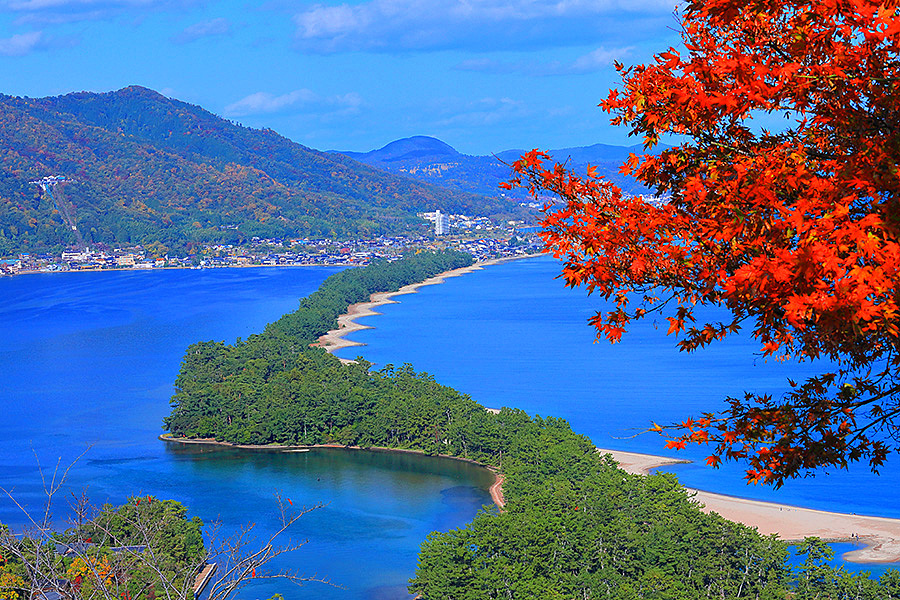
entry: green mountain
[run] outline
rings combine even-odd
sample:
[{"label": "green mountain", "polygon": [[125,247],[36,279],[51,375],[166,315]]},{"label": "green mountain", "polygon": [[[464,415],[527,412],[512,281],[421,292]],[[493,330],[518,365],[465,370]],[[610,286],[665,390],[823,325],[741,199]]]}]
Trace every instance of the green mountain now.
[{"label": "green mountain", "polygon": [[[369,167],[344,156],[320,152],[290,141],[271,130],[247,129],[196,106],[164,97],[154,91],[135,86],[108,93],[78,93],[38,99],[0,96],[0,254],[59,247],[76,242],[76,233],[65,221],[68,212],[86,241],[113,244],[160,244],[177,249],[191,243],[235,243],[250,237],[322,236],[349,237],[427,231],[427,224],[414,213],[431,210],[506,218],[523,214],[516,202],[440,188]],[[71,181],[54,186],[52,197],[30,182],[48,176],[63,176]]]},{"label": "green mountain", "polygon": [[[506,150],[490,156],[473,156],[460,153],[443,141],[427,136],[415,136],[392,142],[379,149],[364,153],[354,152],[340,152],[346,156],[375,167],[396,173],[410,176],[422,181],[462,192],[467,192],[496,197],[501,195],[500,183],[509,179],[511,175],[510,165],[528,150]],[[645,194],[651,192],[634,180],[619,173],[619,168],[631,153],[641,154],[644,148],[640,145],[628,147],[596,144],[591,146],[567,148],[546,151],[556,161],[565,163],[577,173],[585,173],[588,165],[597,167],[597,172],[616,184],[626,192],[633,194]],[[522,189],[503,193],[510,197],[524,199],[528,196]]]}]

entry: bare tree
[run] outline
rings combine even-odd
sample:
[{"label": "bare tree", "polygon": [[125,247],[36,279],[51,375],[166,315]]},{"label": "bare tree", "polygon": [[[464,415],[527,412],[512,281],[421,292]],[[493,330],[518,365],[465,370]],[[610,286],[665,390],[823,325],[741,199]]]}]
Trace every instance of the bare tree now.
[{"label": "bare tree", "polygon": [[151,496],[131,498],[124,506],[91,507],[85,494],[71,498],[69,528],[64,532],[57,531],[52,521],[54,504],[72,465],[62,469],[58,462],[49,479],[40,468],[46,500],[39,515],[34,515],[16,499],[12,491],[0,488],[23,513],[27,524],[22,532],[14,532],[0,525],[0,594],[13,600],[22,596],[50,600],[77,597],[87,600],[191,600],[209,583],[209,600],[226,600],[254,579],[279,579],[299,586],[309,582],[331,583],[325,579],[284,570],[269,571],[266,567],[273,559],[301,548],[307,541],[294,542],[289,537],[289,529],[300,517],[322,505],[294,509],[291,501],[275,495],[279,518],[278,528],[261,542],[255,535],[255,524],[246,525],[232,535],[225,534],[221,523],[214,523],[203,531],[199,518],[187,519],[185,507],[172,500],[159,500]]}]

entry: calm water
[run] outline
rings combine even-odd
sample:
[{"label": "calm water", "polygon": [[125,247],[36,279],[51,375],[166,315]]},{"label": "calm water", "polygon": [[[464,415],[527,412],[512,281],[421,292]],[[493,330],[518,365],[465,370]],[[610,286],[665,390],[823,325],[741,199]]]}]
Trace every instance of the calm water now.
[{"label": "calm water", "polygon": [[[264,599],[279,591],[288,598],[405,599],[404,584],[413,571],[419,544],[430,531],[461,526],[487,501],[488,474],[463,463],[403,455],[322,450],[308,453],[239,452],[223,449],[169,447],[156,440],[184,348],[200,339],[232,340],[260,330],[265,323],[294,308],[298,298],[314,290],[334,269],[251,269],[48,275],[0,279],[0,390],[6,411],[0,423],[0,485],[35,510],[43,497],[36,460],[49,472],[60,456],[64,466],[90,447],[72,470],[57,505],[66,507],[69,494],[86,490],[94,502],[121,502],[134,493],[179,499],[206,521],[221,520],[227,529],[254,520],[263,533],[277,526],[275,492],[298,504],[329,503],[300,520],[293,537],[310,543],[277,566],[326,577],[347,587],[255,585],[243,597]],[[667,455],[656,435],[633,436],[652,420],[666,423],[717,405],[723,396],[751,389],[779,392],[787,375],[797,376],[810,366],[767,365],[757,358],[752,341],[735,339],[692,356],[679,354],[665,335],[648,323],[635,328],[620,344],[595,343],[586,319],[602,304],[553,280],[559,268],[551,259],[541,258],[498,265],[401,298],[403,302],[383,307],[384,315],[366,320],[377,328],[354,335],[368,346],[342,351],[348,358],[360,354],[379,364],[410,362],[488,406],[515,406],[532,413],[565,417],[599,446]],[[880,478],[863,469],[790,483],[779,492],[744,485],[739,468],[716,471],[697,465],[677,470],[684,483],[716,491],[833,510],[900,517],[894,497],[900,470],[895,460]],[[0,521],[16,524],[24,519],[8,500],[0,499]]]},{"label": "calm water", "polygon": [[651,321],[635,325],[618,345],[594,341],[594,332],[587,324],[588,317],[604,306],[602,300],[565,287],[556,277],[560,268],[554,260],[543,257],[494,266],[399,298],[402,302],[381,307],[383,314],[360,321],[375,327],[352,335],[366,346],[342,350],[339,355],[350,358],[360,355],[378,364],[409,362],[488,407],[513,406],[534,414],[566,417],[576,431],[587,435],[600,447],[690,458],[701,462],[674,470],[684,484],[702,489],[834,511],[900,517],[896,494],[900,486],[900,462],[895,458],[878,477],[859,464],[853,470],[789,482],[780,490],[744,484],[742,469],[733,466],[716,470],[704,466],[702,447],[679,453],[665,452],[662,439],[654,434],[635,435],[651,422],[672,423],[722,405],[722,398],[749,390],[781,393],[787,377],[815,373],[814,364],[768,364],[757,355],[758,346],[748,337],[731,339],[688,356],[675,350],[673,338],[666,336],[667,322],[657,329]]},{"label": "calm water", "polygon": [[[299,520],[293,538],[310,540],[306,546],[276,566],[331,579],[345,590],[312,583],[299,589],[282,584],[254,585],[242,597],[267,598],[279,591],[289,600],[312,598],[359,600],[406,598],[405,583],[414,571],[419,544],[429,532],[466,524],[488,499],[489,474],[461,462],[404,455],[320,450],[307,453],[238,452],[233,450],[171,447],[157,440],[184,348],[193,341],[209,339],[230,341],[260,331],[264,324],[292,309],[336,269],[324,268],[265,269],[83,273],[25,276],[0,279],[0,383],[4,412],[0,425],[0,485],[33,512],[42,506],[44,495],[38,462],[49,477],[58,461],[64,467],[86,451],[70,471],[67,484],[56,497],[57,513],[64,513],[72,496],[85,490],[93,503],[123,503],[129,495],[148,494],[179,500],[206,521],[220,520],[227,530],[252,521],[263,535],[277,526],[276,492],[292,500],[295,505],[328,504]],[[0,523],[21,524],[25,518],[6,497],[0,497]]]}]

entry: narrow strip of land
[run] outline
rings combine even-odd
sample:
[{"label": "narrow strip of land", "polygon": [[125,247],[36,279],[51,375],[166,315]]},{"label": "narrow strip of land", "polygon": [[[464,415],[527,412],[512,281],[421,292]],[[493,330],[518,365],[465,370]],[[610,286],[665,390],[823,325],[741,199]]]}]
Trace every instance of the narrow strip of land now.
[{"label": "narrow strip of land", "polygon": [[[843,558],[849,561],[864,563],[879,563],[900,562],[900,519],[854,515],[809,509],[787,505],[753,500],[698,490],[689,490],[705,511],[718,513],[725,518],[757,529],[761,534],[776,534],[783,540],[794,541],[813,536],[829,541],[857,541],[866,543],[866,547],[845,554]],[[419,283],[405,286],[398,291],[373,294],[368,302],[351,305],[346,313],[338,318],[338,328],[320,337],[317,344],[328,352],[364,344],[346,339],[347,334],[372,327],[357,323],[356,318],[380,314],[373,309],[381,305],[398,302],[392,297],[416,292],[422,286],[443,283],[447,278],[459,276],[510,258],[478,263],[467,267],[446,272]],[[655,468],[688,461],[637,453],[599,449],[603,453],[609,453],[627,473],[646,474]],[[495,482],[490,488],[491,497],[500,508],[505,504],[502,491],[503,474],[495,471]],[[184,443],[208,443],[247,448],[274,448],[271,446],[244,446],[207,440],[187,440],[161,436],[163,440]],[[284,452],[311,447],[281,447]]]},{"label": "narrow strip of land", "polygon": [[[783,540],[794,541],[813,536],[829,541],[858,541],[867,543],[866,547],[845,554],[843,558],[848,561],[864,563],[887,563],[900,561],[900,519],[856,515],[809,509],[718,494],[699,490],[690,490],[695,493],[694,499],[703,506],[706,512],[716,512],[727,519],[757,528],[761,534],[777,534]],[[609,453],[624,471],[637,474],[646,474],[655,468],[688,461],[636,453],[599,449],[604,454]]]},{"label": "narrow strip of land", "polygon": [[[446,279],[458,276],[482,269],[483,267],[521,258],[528,258],[536,255],[528,255],[520,257],[509,257],[480,262],[469,266],[445,272],[418,283],[407,285],[394,292],[383,292],[372,294],[369,301],[350,305],[346,313],[338,317],[338,328],[330,331],[320,337],[316,345],[331,353],[344,348],[365,345],[362,343],[346,339],[349,334],[373,327],[355,322],[358,318],[381,314],[373,309],[386,304],[397,303],[393,298],[400,295],[415,293],[420,287],[443,283]],[[341,358],[342,362],[356,362],[352,360]]]},{"label": "narrow strip of land", "polygon": [[[866,547],[845,554],[843,558],[848,561],[866,563],[900,562],[900,519],[895,519],[829,512],[753,500],[698,490],[692,490],[695,499],[708,512],[716,512],[727,519],[757,528],[761,534],[776,534],[782,539],[795,542],[811,536],[830,541],[858,541],[866,543]],[[476,264],[444,273],[419,283],[406,286],[396,292],[373,294],[368,302],[351,305],[346,313],[338,318],[339,329],[330,331],[319,339],[318,344],[329,352],[361,344],[345,338],[348,334],[371,327],[357,323],[356,318],[380,314],[373,309],[384,304],[397,302],[392,297],[415,292],[421,286],[443,283],[446,278],[458,276],[507,259],[500,259]],[[654,468],[688,461],[644,454],[600,449],[601,453],[610,453],[625,471],[638,474],[647,474]],[[490,489],[492,499],[501,508],[504,503],[502,491],[503,475],[496,472],[496,480]]]},{"label": "narrow strip of land", "polygon": [[[844,554],[844,560],[861,563],[887,563],[900,562],[900,519],[895,519],[830,512],[736,497],[687,488],[704,511],[717,513],[726,519],[757,528],[762,535],[777,534],[782,540],[797,541],[813,536],[828,541],[858,541],[867,544],[863,548]],[[419,450],[372,447],[368,448],[330,444],[303,446],[257,445],[234,444],[213,439],[174,438],[169,434],[161,434],[158,439],[171,443],[212,445],[243,449],[288,452],[318,448],[378,451],[425,454]],[[667,465],[688,463],[689,461],[658,456],[598,448],[599,452],[610,455],[624,471],[645,476],[653,469]],[[501,509],[505,503],[502,490],[504,475],[488,466],[496,478],[489,490],[493,502]],[[473,460],[455,456],[439,455],[441,457],[486,466]]]},{"label": "narrow strip of land", "polygon": [[216,563],[207,563],[196,576],[193,587],[193,592],[196,598],[200,594],[209,582],[217,568]]},{"label": "narrow strip of land", "polygon": [[502,473],[494,471],[495,481],[488,490],[493,501],[500,509],[505,505],[505,499],[503,495],[502,486],[505,478]]}]

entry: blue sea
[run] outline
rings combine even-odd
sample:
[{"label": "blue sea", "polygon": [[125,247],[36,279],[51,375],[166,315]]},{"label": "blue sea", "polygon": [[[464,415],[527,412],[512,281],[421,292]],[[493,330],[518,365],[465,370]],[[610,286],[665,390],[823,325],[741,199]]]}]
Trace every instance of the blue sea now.
[{"label": "blue sea", "polygon": [[[644,432],[654,421],[664,425],[722,407],[724,398],[751,391],[781,394],[787,387],[787,377],[800,379],[828,366],[806,363],[767,362],[759,355],[759,345],[748,335],[736,336],[692,354],[677,351],[674,337],[665,335],[668,323],[648,320],[634,324],[617,345],[596,338],[587,318],[607,305],[601,298],[588,296],[584,290],[567,288],[559,278],[560,264],[548,256],[496,265],[395,299],[401,301],[377,309],[384,314],[359,320],[375,328],[354,333],[352,339],[367,345],[339,351],[346,359],[360,355],[380,366],[409,362],[488,407],[514,406],[530,413],[567,418],[575,431],[587,435],[598,447],[693,459],[693,464],[669,468],[689,487],[825,510],[900,518],[896,492],[900,487],[900,463],[896,458],[875,475],[862,463],[847,471],[821,473],[815,477],[789,481],[780,490],[746,484],[743,469],[733,464],[715,470],[703,464],[709,450],[697,446],[681,452],[666,451],[661,436]],[[883,566],[865,566],[880,572]]]},{"label": "blue sea", "polygon": [[[0,423],[0,485],[33,512],[41,509],[47,480],[57,467],[75,462],[55,500],[60,527],[72,497],[85,492],[94,503],[126,501],[127,496],[152,494],[181,501],[206,522],[221,522],[226,531],[254,521],[261,536],[277,527],[277,493],[298,505],[326,504],[300,519],[293,538],[309,543],[274,566],[328,579],[341,586],[254,584],[241,597],[266,598],[279,591],[289,600],[312,598],[363,600],[406,598],[405,581],[413,574],[419,544],[429,532],[465,525],[488,500],[490,477],[485,471],[461,462],[415,456],[324,450],[305,453],[252,452],[213,448],[177,448],[157,440],[184,349],[196,340],[233,340],[261,330],[265,323],[292,309],[336,268],[261,268],[247,269],[80,273],[0,278],[0,386],[5,414]],[[749,390],[779,392],[786,377],[811,372],[815,365],[765,364],[751,340],[737,338],[690,356],[677,352],[664,326],[646,322],[630,331],[619,345],[597,342],[586,318],[604,305],[555,279],[560,265],[544,257],[492,266],[403,297],[364,322],[375,327],[353,336],[368,345],[340,352],[345,358],[360,355],[380,365],[410,363],[490,407],[515,406],[533,414],[561,416],[601,447],[668,455],[658,435],[637,435],[653,420],[664,424],[721,405],[722,398]],[[829,510],[900,517],[893,499],[900,469],[891,462],[879,478],[863,468],[790,483],[778,492],[745,485],[738,467],[715,471],[697,464],[676,470],[685,485]],[[9,500],[0,496],[0,521],[16,526],[26,517]],[[693,449],[687,457],[703,458],[703,449]]]},{"label": "blue sea", "polygon": [[[268,322],[291,310],[336,268],[249,268],[237,269],[72,273],[0,278],[0,390],[4,415],[0,421],[0,486],[32,514],[41,514],[48,487],[71,465],[63,487],[54,495],[55,526],[64,530],[73,499],[85,492],[93,504],[125,502],[130,495],[151,495],[179,500],[208,524],[220,523],[225,532],[256,522],[256,535],[263,540],[279,526],[276,494],[291,500],[295,507],[325,504],[300,519],[292,530],[293,542],[309,541],[300,550],[277,561],[273,567],[330,580],[335,586],[311,583],[299,588],[283,582],[252,585],[240,597],[265,599],[280,591],[287,600],[316,599],[373,600],[408,598],[404,585],[414,572],[419,545],[430,532],[462,526],[490,499],[487,489],[494,479],[484,470],[460,461],[389,453],[369,453],[322,449],[306,453],[256,452],[204,447],[179,448],[157,440],[185,348],[195,340],[233,340],[259,331]],[[0,490],[0,521],[19,529],[28,517]]]}]

